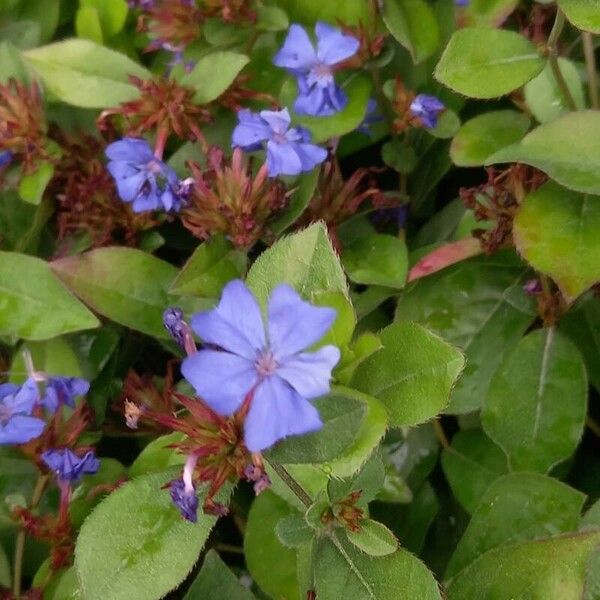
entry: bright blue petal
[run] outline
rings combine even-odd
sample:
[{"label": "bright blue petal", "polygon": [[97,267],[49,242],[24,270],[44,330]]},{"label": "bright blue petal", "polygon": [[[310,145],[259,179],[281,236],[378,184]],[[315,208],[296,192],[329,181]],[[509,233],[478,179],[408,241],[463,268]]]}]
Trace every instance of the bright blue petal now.
[{"label": "bright blue petal", "polygon": [[257,381],[258,376],[253,363],[246,359],[226,352],[210,350],[201,350],[182,361],[181,373],[193,386],[198,396],[215,411],[221,415],[228,416],[240,408],[246,396],[250,392]]},{"label": "bright blue petal", "polygon": [[288,143],[280,143],[270,140],[267,144],[267,169],[270,177],[275,177],[279,175],[296,175],[302,172],[302,162],[292,144]]},{"label": "bright blue petal", "polygon": [[235,128],[232,135],[232,146],[238,146],[247,151],[253,151],[261,148],[263,142],[270,138],[271,132],[270,127],[259,115],[248,110],[239,110],[238,115],[239,123]]},{"label": "bright blue petal", "polygon": [[191,325],[196,334],[206,343],[212,344],[223,348],[228,351],[253,361],[266,346],[265,329],[258,303],[246,285],[240,280],[233,280],[224,287],[220,301],[216,308],[210,311],[197,313],[192,317]]},{"label": "bright blue petal", "polygon": [[125,161],[134,164],[146,163],[154,158],[153,153],[147,141],[142,139],[134,138],[123,138],[123,139],[113,143],[108,146],[105,151],[106,156],[111,160],[116,161]]},{"label": "bright blue petal", "polygon": [[331,326],[336,318],[336,311],[332,308],[314,306],[302,299],[293,288],[286,284],[275,287],[270,297],[268,307],[268,327],[270,347],[278,363],[283,363],[285,358],[297,353],[321,339]]},{"label": "bright blue petal", "polygon": [[283,134],[288,130],[291,122],[291,118],[288,109],[284,107],[284,109],[277,111],[264,110],[260,112],[260,116],[268,125],[274,133]]},{"label": "bright blue petal", "polygon": [[327,108],[324,108],[326,103],[325,91],[322,87],[315,86],[306,93],[300,93],[297,97],[294,104],[294,109],[299,115],[322,116],[327,116]]},{"label": "bright blue petal", "polygon": [[319,430],[322,426],[322,421],[316,408],[277,376],[271,376],[264,380],[255,391],[244,426],[244,437],[247,448],[252,452],[262,451],[270,447],[278,441],[290,435],[297,435]]},{"label": "bright blue petal", "polygon": [[304,28],[296,24],[292,24],[289,29],[287,36],[282,47],[273,59],[273,63],[277,66],[296,71],[308,71],[317,59],[313,45],[307,33]]},{"label": "bright blue petal", "polygon": [[[148,178],[148,174],[142,170],[125,177],[115,177],[115,181],[117,185],[118,196],[125,202],[132,202],[138,197]],[[110,166],[113,163],[109,163]]]},{"label": "bright blue petal", "polygon": [[23,414],[30,415],[34,407],[40,400],[40,395],[38,386],[33,378],[28,378],[12,398],[6,398],[4,404],[8,407],[12,414]]},{"label": "bright blue petal", "polygon": [[302,171],[310,171],[317,165],[322,163],[327,157],[327,151],[320,147],[312,144],[304,143],[294,144],[294,148],[301,161],[302,167]]},{"label": "bright blue petal", "polygon": [[4,426],[0,425],[0,444],[21,444],[26,443],[40,436],[44,430],[46,423],[42,420],[34,417],[19,415],[14,415]]},{"label": "bright blue petal", "polygon": [[319,60],[326,64],[331,66],[341,62],[355,55],[358,50],[360,45],[359,40],[352,36],[343,34],[340,30],[322,22],[317,22],[315,30],[317,37],[317,56]]},{"label": "bright blue petal", "polygon": [[158,210],[163,207],[162,206],[160,199],[156,192],[150,192],[141,194],[137,196],[133,202],[132,206],[132,210],[137,213],[145,212],[149,211]]},{"label": "bright blue petal", "polygon": [[330,389],[331,372],[340,359],[340,352],[338,348],[332,345],[328,345],[313,353],[300,353],[287,358],[277,368],[276,374],[287,382],[303,397],[309,399],[318,397],[328,393]]},{"label": "bright blue petal", "polygon": [[19,388],[18,387],[17,385],[10,383],[3,383],[5,384],[0,384],[0,400],[7,396],[11,395],[11,396],[15,394]]}]

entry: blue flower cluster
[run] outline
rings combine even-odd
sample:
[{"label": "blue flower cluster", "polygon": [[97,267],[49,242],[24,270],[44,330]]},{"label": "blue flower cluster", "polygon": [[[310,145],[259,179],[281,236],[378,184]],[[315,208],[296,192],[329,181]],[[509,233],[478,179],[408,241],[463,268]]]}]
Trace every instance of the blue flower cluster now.
[{"label": "blue flower cluster", "polygon": [[49,450],[43,453],[41,458],[50,470],[55,473],[59,483],[76,483],[86,474],[93,474],[97,472],[101,463],[95,456],[93,451],[88,451],[81,457],[75,454],[69,448]]},{"label": "blue flower cluster", "polygon": [[192,318],[191,327],[208,347],[186,358],[182,365],[182,373],[193,386],[198,395],[217,413],[228,416],[240,409],[245,402],[249,402],[249,408],[244,427],[245,444],[251,452],[257,452],[270,447],[282,438],[317,430],[323,425],[318,412],[310,400],[328,393],[330,387],[331,372],[341,357],[337,346],[327,345],[313,352],[306,352],[307,348],[319,341],[332,325],[336,317],[336,311],[331,308],[314,306],[303,300],[289,285],[283,284],[274,289],[268,301],[266,328],[258,303],[242,280],[234,280],[225,286],[219,305],[211,311],[198,313]]}]

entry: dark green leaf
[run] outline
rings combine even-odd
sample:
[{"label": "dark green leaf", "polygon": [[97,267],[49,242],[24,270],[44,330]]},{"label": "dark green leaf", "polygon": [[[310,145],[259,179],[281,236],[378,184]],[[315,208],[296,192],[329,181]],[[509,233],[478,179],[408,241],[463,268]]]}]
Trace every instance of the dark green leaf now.
[{"label": "dark green leaf", "polygon": [[558,4],[560,8],[575,27],[584,31],[596,33],[600,33],[600,13],[597,6],[593,0],[558,0]]},{"label": "dark green leaf", "polygon": [[308,524],[305,518],[299,514],[293,514],[280,520],[276,525],[275,532],[278,540],[287,548],[297,548],[308,543],[313,539],[314,531]]},{"label": "dark green leaf", "polygon": [[359,531],[346,531],[347,538],[355,547],[369,556],[376,557],[386,556],[395,552],[398,548],[398,543],[393,533],[387,527],[380,523],[371,519],[365,519],[360,522]]}]

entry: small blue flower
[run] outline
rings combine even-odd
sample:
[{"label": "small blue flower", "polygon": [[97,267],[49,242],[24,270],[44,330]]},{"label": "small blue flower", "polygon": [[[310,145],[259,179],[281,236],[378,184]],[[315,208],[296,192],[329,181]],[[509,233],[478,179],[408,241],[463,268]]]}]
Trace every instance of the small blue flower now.
[{"label": "small blue flower", "polygon": [[20,387],[11,383],[0,384],[0,444],[22,444],[40,436],[45,427],[45,422],[41,419],[31,416],[32,411],[40,399],[39,391],[34,379],[30,378]]},{"label": "small blue flower", "polygon": [[55,473],[60,483],[74,483],[80,480],[84,474],[92,474],[96,473],[100,466],[100,462],[95,456],[92,450],[88,451],[83,457],[80,457],[70,450],[65,448],[45,451],[41,457],[50,470]]},{"label": "small blue flower", "polygon": [[368,100],[365,116],[363,120],[356,129],[356,131],[361,133],[370,137],[371,133],[370,126],[375,123],[383,121],[383,116],[377,113],[378,106],[377,102],[373,97]]},{"label": "small blue flower", "polygon": [[331,115],[343,109],[348,101],[347,95],[334,81],[334,67],[357,53],[360,45],[358,40],[322,22],[317,22],[315,29],[317,44],[316,51],[304,27],[294,24],[290,26],[285,42],[274,58],[274,64],[287,70],[297,78],[299,93],[294,106],[296,113],[317,116]]},{"label": "small blue flower", "polygon": [[170,482],[169,489],[172,501],[178,508],[183,518],[193,523],[197,522],[198,498],[194,487],[189,488],[184,482],[183,479],[178,479]]},{"label": "small blue flower", "polygon": [[182,374],[194,387],[198,395],[216,412],[225,416],[231,415],[241,407],[247,397],[251,401],[244,427],[245,446],[252,452],[264,450],[283,438],[320,429],[322,424],[318,411],[309,400],[329,393],[331,372],[341,356],[338,348],[332,345],[325,346],[314,352],[303,351],[320,340],[334,322],[337,312],[331,308],[314,306],[304,301],[289,285],[281,284],[272,291],[268,304],[266,329],[258,303],[250,291],[241,280],[234,280],[224,288],[220,304],[211,311],[198,313],[193,317],[191,326],[204,343],[219,347],[223,350],[203,349],[185,359],[182,365]]},{"label": "small blue flower", "polygon": [[47,378],[45,392],[41,401],[48,411],[55,412],[59,406],[63,404],[75,409],[75,398],[87,394],[90,386],[89,382],[83,379],[72,377],[52,376]]},{"label": "small blue flower", "polygon": [[130,138],[125,138],[109,145],[105,152],[110,161],[107,166],[117,185],[119,197],[125,202],[131,202],[134,212],[140,212],[163,209],[167,211],[179,211],[183,202],[178,194],[179,180],[174,170],[154,156],[149,144],[144,139]]},{"label": "small blue flower", "polygon": [[445,106],[437,97],[425,94],[420,94],[415,97],[410,106],[410,111],[413,117],[418,117],[426,128],[433,128],[437,125],[439,114],[445,110]]},{"label": "small blue flower", "polygon": [[324,149],[310,143],[311,137],[308,131],[301,127],[290,128],[291,119],[287,108],[280,111],[270,111],[264,110],[259,113],[253,113],[248,110],[239,110],[238,115],[239,123],[234,130],[232,138],[232,146],[238,146],[247,151],[252,151],[260,149],[266,141],[267,159],[267,169],[270,177],[275,177],[279,175],[296,175],[304,171],[309,171],[326,159],[328,153]]},{"label": "small blue flower", "polygon": [[9,150],[3,150],[5,151],[0,151],[0,168],[8,165],[12,161],[13,155]]},{"label": "small blue flower", "polygon": [[455,0],[455,5],[459,7],[465,7],[469,5],[470,1],[471,0]]}]

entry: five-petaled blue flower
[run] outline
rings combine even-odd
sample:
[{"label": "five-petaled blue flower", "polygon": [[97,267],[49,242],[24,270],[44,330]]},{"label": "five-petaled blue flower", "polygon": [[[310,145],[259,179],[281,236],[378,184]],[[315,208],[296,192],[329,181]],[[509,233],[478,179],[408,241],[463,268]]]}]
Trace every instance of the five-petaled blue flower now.
[{"label": "five-petaled blue flower", "polygon": [[51,471],[55,473],[60,483],[74,483],[81,479],[84,474],[92,474],[96,473],[100,466],[100,462],[95,456],[92,450],[88,451],[84,456],[80,457],[69,449],[55,449],[46,451],[42,454],[41,458]]},{"label": "five-petaled blue flower", "polygon": [[360,44],[358,40],[323,22],[317,22],[315,29],[317,40],[316,51],[304,27],[294,24],[290,26],[285,42],[274,58],[275,65],[286,69],[296,77],[299,91],[294,107],[297,113],[316,116],[324,116],[331,115],[343,109],[348,101],[347,95],[334,81],[334,67],[357,53]]},{"label": "five-petaled blue flower", "polygon": [[40,399],[39,391],[34,379],[30,378],[20,387],[10,383],[0,384],[0,444],[22,444],[40,436],[46,426],[44,420],[30,415]]},{"label": "five-petaled blue flower", "polygon": [[232,138],[232,146],[238,146],[247,151],[259,150],[266,141],[267,159],[267,169],[270,177],[275,177],[279,175],[296,175],[304,171],[310,171],[318,164],[322,163],[327,156],[326,150],[310,143],[310,133],[302,127],[290,128],[291,119],[287,108],[280,111],[270,111],[264,110],[259,113],[254,113],[245,109],[238,112],[239,124],[235,127]]},{"label": "five-petaled blue flower", "polygon": [[174,170],[156,157],[145,140],[134,138],[125,138],[109,145],[105,152],[110,161],[107,166],[117,185],[119,197],[125,202],[132,203],[133,212],[141,212],[162,209],[169,211],[177,211],[181,208],[182,200],[179,194],[179,180]]},{"label": "five-petaled blue flower", "polygon": [[410,106],[410,111],[413,117],[418,117],[426,128],[433,128],[437,125],[439,114],[445,110],[445,106],[437,97],[425,94],[420,94],[415,97]]},{"label": "five-petaled blue flower", "polygon": [[250,291],[241,280],[234,280],[225,286],[219,305],[213,310],[196,314],[191,323],[193,329],[205,343],[222,349],[203,349],[184,360],[181,372],[194,387],[198,395],[214,410],[224,416],[230,415],[239,409],[247,397],[251,405],[244,426],[244,437],[247,448],[252,452],[264,450],[286,436],[300,434],[318,430],[322,425],[319,413],[309,400],[328,394],[332,369],[339,361],[340,353],[337,347],[329,344],[314,352],[303,351],[322,338],[336,318],[336,310],[326,307],[316,307],[305,301],[287,284],[280,285],[273,290],[268,303],[266,332],[259,305]]},{"label": "five-petaled blue flower", "polygon": [[87,394],[90,386],[89,382],[83,379],[73,377],[51,376],[45,382],[46,388],[42,399],[42,403],[48,411],[55,412],[60,405],[63,404],[75,409],[75,398]]}]

